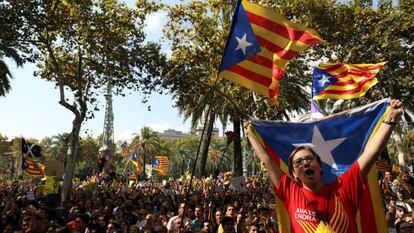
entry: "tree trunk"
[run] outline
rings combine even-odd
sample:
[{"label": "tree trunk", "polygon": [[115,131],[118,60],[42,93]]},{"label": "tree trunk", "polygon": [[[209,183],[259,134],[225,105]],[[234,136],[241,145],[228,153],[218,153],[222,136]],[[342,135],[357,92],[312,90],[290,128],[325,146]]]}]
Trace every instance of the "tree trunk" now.
[{"label": "tree trunk", "polygon": [[392,135],[393,138],[395,142],[397,153],[398,163],[400,168],[406,168],[407,165],[406,165],[404,157],[404,150],[403,143],[401,135],[402,134],[401,129],[398,125],[395,129],[393,134]]},{"label": "tree trunk", "polygon": [[66,157],[66,164],[62,189],[62,201],[66,201],[70,200],[72,187],[72,181],[74,176],[74,172],[77,158],[79,147],[79,135],[81,127],[81,124],[83,120],[78,118],[79,117],[75,117],[75,119],[73,122],[72,130],[70,134],[68,145],[68,149]]},{"label": "tree trunk", "polygon": [[233,142],[234,148],[234,176],[242,176],[243,174],[242,152],[241,142],[240,129],[241,125],[240,116],[239,117],[238,115],[233,117],[233,130],[235,134],[235,137]]},{"label": "tree trunk", "polygon": [[209,148],[211,140],[212,134],[215,118],[215,113],[211,111],[208,117],[207,118],[207,122],[204,123],[207,124],[206,131],[201,139],[202,141],[202,145],[200,153],[201,155],[199,166],[199,176],[201,177],[205,176],[206,166],[208,155]]}]

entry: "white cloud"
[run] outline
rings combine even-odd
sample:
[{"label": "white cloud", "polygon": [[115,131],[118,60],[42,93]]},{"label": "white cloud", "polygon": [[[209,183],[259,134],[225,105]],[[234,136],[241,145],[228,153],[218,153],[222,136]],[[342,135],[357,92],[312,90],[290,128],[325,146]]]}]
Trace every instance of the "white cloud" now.
[{"label": "white cloud", "polygon": [[133,137],[133,133],[134,134],[140,131],[138,131],[133,129],[126,129],[119,131],[115,130],[114,134],[114,138],[115,142],[121,141],[125,141],[130,142]]},{"label": "white cloud", "polygon": [[150,127],[153,131],[155,131],[162,133],[165,130],[170,129],[181,130],[175,128],[169,124],[165,122],[161,123],[151,123],[146,126]]},{"label": "white cloud", "polygon": [[158,11],[147,16],[146,20],[145,21],[145,29],[144,29],[148,36],[153,37],[161,37],[162,33],[161,27],[164,25],[167,19],[167,17],[166,12],[162,11]]},{"label": "white cloud", "polygon": [[[139,134],[140,131],[143,126],[139,126],[135,129],[131,129],[115,130],[114,134],[114,138],[115,142],[124,141],[131,142],[132,138],[136,135],[133,134]],[[162,133],[165,131],[163,130],[172,129],[184,132],[184,133],[188,133],[189,131],[190,130],[183,125],[178,127],[175,127],[165,122],[162,123],[147,123],[145,126],[150,128],[151,130]]]}]

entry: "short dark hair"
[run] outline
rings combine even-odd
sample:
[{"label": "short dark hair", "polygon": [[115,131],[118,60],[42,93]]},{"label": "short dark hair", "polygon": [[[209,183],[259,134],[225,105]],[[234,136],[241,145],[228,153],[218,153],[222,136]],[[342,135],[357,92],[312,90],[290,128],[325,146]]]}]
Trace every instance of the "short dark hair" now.
[{"label": "short dark hair", "polygon": [[296,153],[301,150],[307,150],[311,152],[313,156],[315,156],[316,159],[319,164],[321,165],[321,159],[319,155],[313,150],[314,149],[308,146],[298,146],[300,147],[296,147],[291,153],[289,157],[288,163],[289,173],[292,177],[293,175],[293,158]]},{"label": "short dark hair", "polygon": [[90,219],[89,215],[85,213],[82,213],[77,216],[77,217],[81,219],[86,223],[88,223]]},{"label": "short dark hair", "polygon": [[224,216],[221,222],[222,225],[224,226],[226,223],[231,222],[234,224],[235,222],[233,218],[228,216]]}]

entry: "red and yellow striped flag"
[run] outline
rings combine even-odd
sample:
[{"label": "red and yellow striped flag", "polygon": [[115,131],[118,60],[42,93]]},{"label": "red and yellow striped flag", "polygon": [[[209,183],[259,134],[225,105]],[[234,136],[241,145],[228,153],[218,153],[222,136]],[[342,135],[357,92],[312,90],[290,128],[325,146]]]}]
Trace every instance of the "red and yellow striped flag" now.
[{"label": "red and yellow striped flag", "polygon": [[315,44],[319,43],[322,40],[316,32],[301,25],[292,22],[270,9],[265,8],[259,5],[251,3],[246,0],[243,0],[238,2],[232,25],[220,67],[220,76],[235,83],[260,93],[265,96],[269,97],[271,101],[275,101],[278,94],[279,82],[289,61],[302,51]]},{"label": "red and yellow striped flag", "polygon": [[137,174],[139,175],[143,172],[143,168],[139,161],[135,152],[136,151],[133,151],[131,157],[131,162],[135,165],[137,170]]},{"label": "red and yellow striped flag", "polygon": [[391,166],[386,162],[381,160],[377,160],[376,163],[376,167],[378,171],[384,172],[391,171]]},{"label": "red and yellow striped flag", "polygon": [[377,82],[376,75],[385,64],[387,62],[380,62],[382,63],[370,64],[346,64],[342,63],[334,64],[321,64],[314,68],[312,87],[312,93],[313,99],[325,99],[329,98],[334,99],[349,99],[358,98],[364,95],[368,89],[375,85]]},{"label": "red and yellow striped flag", "polygon": [[159,155],[160,156],[155,156],[156,164],[157,167],[161,166],[161,167],[165,166],[169,166],[169,158],[167,156],[163,156]]},{"label": "red and yellow striped flag", "polygon": [[167,175],[169,171],[167,167],[154,167],[153,170],[163,175]]},{"label": "red and yellow striped flag", "polygon": [[22,166],[21,164],[22,169],[26,171],[29,174],[33,176],[45,176],[45,166],[42,164],[33,160],[30,158],[26,157],[22,157]]}]

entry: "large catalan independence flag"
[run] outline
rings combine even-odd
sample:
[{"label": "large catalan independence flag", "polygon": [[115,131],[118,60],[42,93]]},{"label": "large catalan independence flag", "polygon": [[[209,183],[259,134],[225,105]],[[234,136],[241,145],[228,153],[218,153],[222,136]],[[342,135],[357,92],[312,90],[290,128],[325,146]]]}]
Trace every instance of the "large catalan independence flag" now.
[{"label": "large catalan independence flag", "polygon": [[377,82],[376,75],[380,70],[382,66],[384,66],[385,62],[374,64],[346,64],[342,63],[332,64],[321,64],[314,68],[312,87],[312,93],[313,99],[325,99],[329,98],[334,99],[349,99],[358,98],[364,95],[368,89],[375,85]]},{"label": "large catalan independence flag", "polygon": [[[346,171],[357,159],[364,149],[365,146],[380,125],[389,108],[389,100],[383,100],[368,105],[305,123],[279,122],[253,120],[248,127],[249,133],[257,138],[262,144],[274,162],[280,166],[282,172],[289,174],[287,165],[289,155],[296,146],[305,145],[311,146],[321,156],[323,172],[322,177],[323,183],[331,183]],[[367,177],[366,184],[366,191],[363,195],[359,208],[357,219],[357,224],[358,232],[363,233],[387,233],[387,228],[385,222],[383,207],[378,185],[376,174],[376,167],[373,166]],[[291,233],[289,218],[286,210],[282,203],[277,200],[277,209],[279,225],[279,232]],[[330,219],[330,224],[336,233],[347,232],[341,222]]]},{"label": "large catalan independence flag", "polygon": [[292,22],[270,9],[251,3],[246,0],[238,1],[227,43],[224,52],[220,69],[220,76],[226,79],[257,92],[270,98],[270,100],[275,100],[278,94],[279,82],[289,61],[302,51],[315,44],[319,43],[321,39],[317,33],[298,24]]}]

